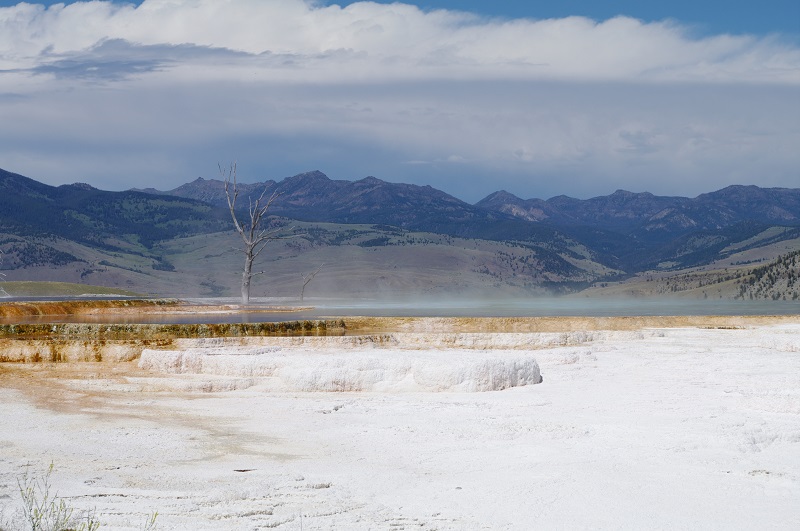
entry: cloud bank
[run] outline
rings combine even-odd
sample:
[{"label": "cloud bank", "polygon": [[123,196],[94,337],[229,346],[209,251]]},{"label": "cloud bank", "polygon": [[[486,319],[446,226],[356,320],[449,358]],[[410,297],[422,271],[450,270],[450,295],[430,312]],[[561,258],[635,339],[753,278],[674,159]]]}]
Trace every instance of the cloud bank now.
[{"label": "cloud bank", "polygon": [[617,188],[689,195],[736,183],[797,187],[800,137],[800,49],[776,36],[765,38],[725,35],[697,38],[677,22],[646,23],[622,16],[601,22],[579,17],[543,20],[488,19],[467,13],[441,10],[425,12],[412,5],[359,2],[343,8],[295,0],[147,0],[139,6],[94,1],[48,7],[25,3],[0,9],[0,121],[10,125],[0,130],[0,167],[54,183],[82,181],[117,189],[139,186],[173,187],[197,176],[212,177],[217,162],[236,158],[252,179],[278,178],[316,168],[338,178],[380,177],[388,180],[432,184],[471,202],[501,187],[524,197],[564,194],[582,197],[608,193]]}]

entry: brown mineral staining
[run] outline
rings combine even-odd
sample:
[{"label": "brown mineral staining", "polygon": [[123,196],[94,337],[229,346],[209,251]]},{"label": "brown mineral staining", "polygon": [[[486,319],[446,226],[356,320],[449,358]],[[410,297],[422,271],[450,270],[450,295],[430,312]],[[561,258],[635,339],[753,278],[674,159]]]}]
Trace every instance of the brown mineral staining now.
[{"label": "brown mineral staining", "polygon": [[167,340],[179,338],[244,337],[255,336],[288,335],[325,335],[329,333],[342,333],[338,321],[308,320],[302,321],[248,323],[190,324],[104,324],[92,323],[0,324],[0,338],[15,340],[90,340],[94,341],[115,340]]},{"label": "brown mineral staining", "polygon": [[61,339],[47,338],[43,339],[21,338],[0,338],[0,362],[13,363],[33,363],[48,362],[52,363],[77,362],[109,362],[116,363],[137,360],[145,348],[169,348],[172,344],[172,340],[118,340],[114,341],[78,339]]},{"label": "brown mineral staining", "polygon": [[[302,320],[278,322],[181,324],[134,324],[126,322],[137,315],[150,314],[193,314],[207,316],[210,321],[214,320],[213,314],[225,314],[299,310],[295,308],[232,305],[202,306],[188,305],[176,300],[131,300],[125,299],[52,302],[16,302],[0,304],[0,317],[8,324],[0,324],[0,362],[118,362],[138,359],[144,348],[171,348],[176,341],[212,338],[229,338],[235,341],[257,341],[258,337],[352,336],[373,342],[381,340],[381,334],[403,333],[432,334],[490,333],[564,333],[578,331],[631,331],[649,328],[742,328],[800,322],[800,316],[642,316],[620,317],[510,317],[506,318],[478,317],[348,317],[329,320]],[[45,322],[46,316],[70,315],[79,316],[73,322]],[[103,314],[105,323],[92,322],[92,316]],[[32,316],[45,316],[32,322],[25,319]],[[87,316],[83,323],[80,316]]]},{"label": "brown mineral staining", "polygon": [[97,315],[105,313],[122,314],[145,311],[149,312],[167,309],[178,306],[181,302],[176,299],[117,299],[113,300],[80,300],[58,301],[24,301],[6,302],[0,304],[0,317],[10,318],[35,316]]},{"label": "brown mineral staining", "polygon": [[[144,348],[168,348],[175,339],[309,335],[341,334],[343,322],[339,321],[311,320],[282,322],[243,323],[171,324],[134,324],[123,322],[138,314],[192,314],[235,313],[244,309],[234,305],[202,306],[187,305],[172,299],[150,300],[104,300],[36,302],[13,302],[0,304],[0,316],[8,324],[0,324],[0,362],[117,362],[137,359]],[[25,317],[87,316],[87,322],[46,322],[25,322]],[[288,311],[288,308],[256,307],[254,311]],[[92,322],[90,316],[102,315],[111,321],[102,323]],[[254,307],[246,307],[247,313],[253,313]],[[118,315],[121,321],[113,322]]]}]

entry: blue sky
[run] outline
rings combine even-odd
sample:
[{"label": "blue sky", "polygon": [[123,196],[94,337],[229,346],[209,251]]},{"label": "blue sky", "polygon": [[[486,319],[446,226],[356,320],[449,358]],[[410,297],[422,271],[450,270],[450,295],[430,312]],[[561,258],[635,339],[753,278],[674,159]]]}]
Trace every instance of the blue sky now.
[{"label": "blue sky", "polygon": [[[619,15],[625,15],[648,21],[674,19],[690,26],[696,31],[702,33],[747,33],[764,34],[778,32],[790,36],[800,34],[800,2],[793,0],[682,0],[660,1],[628,0],[496,0],[424,0],[407,2],[426,10],[438,9],[462,10],[489,16],[516,18],[557,18],[575,15],[590,17],[596,20],[603,20]],[[18,4],[17,0],[0,0],[0,7]],[[333,2],[326,0],[325,4],[350,5],[354,1]],[[52,5],[60,2],[29,0],[33,3]],[[119,3],[130,3],[138,6],[142,1],[115,1]],[[378,0],[378,3],[388,4],[395,0]]]},{"label": "blue sky", "polygon": [[[696,31],[703,33],[756,33],[760,34],[773,32],[800,33],[800,2],[792,0],[684,0],[657,1],[637,0],[518,0],[514,1],[458,0],[427,0],[413,3],[425,9],[460,9],[491,16],[545,18],[557,18],[574,15],[584,16],[599,20],[604,20],[619,15],[625,15],[648,21],[656,21],[671,18],[693,26]],[[352,2],[336,2],[346,4]]]},{"label": "blue sky", "polygon": [[107,2],[29,5],[0,0],[0,123],[14,125],[0,128],[0,167],[53,184],[81,181],[106,189],[141,187],[172,188],[200,176],[213,179],[218,163],[237,159],[245,181],[276,179],[315,169],[342,180],[372,175],[389,181],[429,184],[472,203],[501,188],[525,198],[564,194],[580,197],[609,194],[618,188],[689,197],[733,184],[798,187],[800,178],[800,2],[673,1],[669,2],[617,1],[501,2],[429,0],[413,3],[332,3],[297,0],[149,0],[137,3]]}]

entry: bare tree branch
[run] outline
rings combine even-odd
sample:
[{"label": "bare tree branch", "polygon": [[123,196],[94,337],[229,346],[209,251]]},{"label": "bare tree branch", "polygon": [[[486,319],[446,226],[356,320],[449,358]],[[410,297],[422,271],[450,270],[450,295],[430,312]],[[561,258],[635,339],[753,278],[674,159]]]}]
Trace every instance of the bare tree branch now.
[{"label": "bare tree branch", "polygon": [[305,275],[300,274],[303,280],[300,297],[300,301],[303,302],[304,298],[304,292],[306,287],[321,270],[325,265],[323,262],[317,269],[312,272]]}]

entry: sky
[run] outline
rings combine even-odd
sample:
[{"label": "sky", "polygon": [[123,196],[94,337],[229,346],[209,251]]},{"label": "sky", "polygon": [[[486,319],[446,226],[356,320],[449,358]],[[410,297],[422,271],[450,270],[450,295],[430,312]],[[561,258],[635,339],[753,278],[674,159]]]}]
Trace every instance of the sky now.
[{"label": "sky", "polygon": [[18,3],[0,0],[0,167],[54,185],[79,182],[110,190],[150,187],[167,190],[199,177],[218,178],[218,166],[237,160],[241,181],[257,182],[319,169],[334,179],[356,180],[370,175],[389,181],[433,186],[472,203],[501,188],[523,198],[565,195],[582,198],[608,194],[618,189],[691,197],[737,183],[800,188],[800,2],[779,0],[666,2],[565,0],[561,2],[449,0],[338,3],[308,0],[146,0],[139,2]]}]

